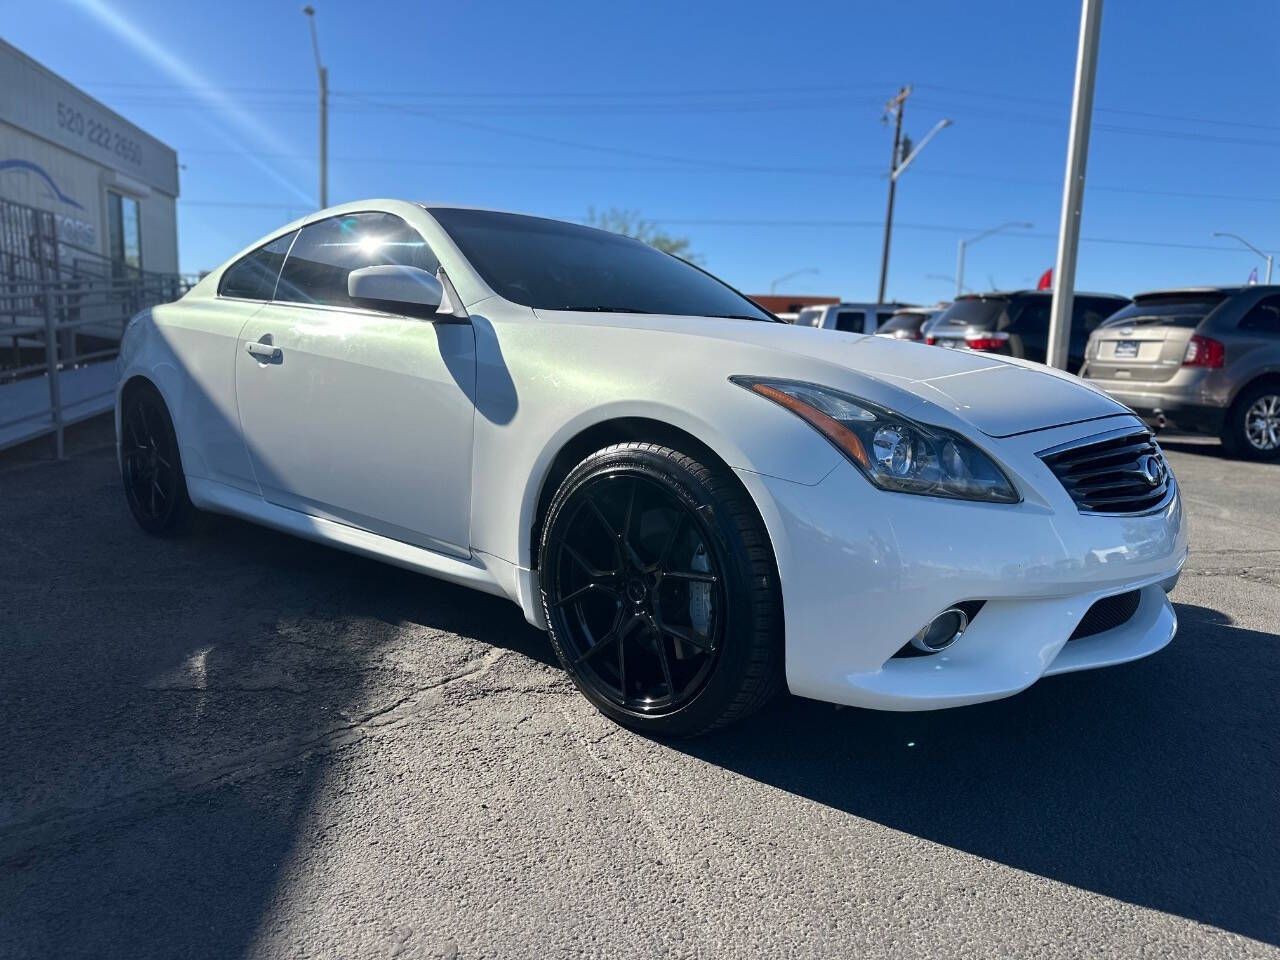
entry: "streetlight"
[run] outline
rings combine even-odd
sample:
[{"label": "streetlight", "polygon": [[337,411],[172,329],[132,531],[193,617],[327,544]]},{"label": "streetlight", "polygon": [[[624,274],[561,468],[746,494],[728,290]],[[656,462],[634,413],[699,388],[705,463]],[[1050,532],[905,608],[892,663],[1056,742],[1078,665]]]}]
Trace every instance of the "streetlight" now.
[{"label": "streetlight", "polygon": [[987,237],[1011,228],[1032,229],[1034,224],[1027,222],[1007,222],[989,229],[972,238],[958,241],[956,277],[956,297],[961,295],[963,288],[963,279],[965,263],[965,254],[967,246],[971,245]]},{"label": "streetlight", "polygon": [[798,276],[806,274],[820,274],[820,269],[810,267],[797,270],[773,280],[770,285],[770,294],[776,293],[776,286],[780,283]]},{"label": "streetlight", "polygon": [[301,9],[308,19],[319,85],[319,205],[321,209],[328,206],[327,199],[327,69],[321,63],[314,17],[316,12],[310,4]]},{"label": "streetlight", "polygon": [[[924,275],[925,279],[936,280],[951,284],[956,284],[956,278],[950,275],[939,274],[935,273],[928,273]],[[963,292],[969,292],[969,288],[965,287],[961,284],[957,284],[957,296]]]},{"label": "streetlight", "polygon": [[1212,236],[1219,237],[1228,237],[1236,239],[1246,247],[1256,253],[1264,259],[1266,263],[1266,284],[1271,285],[1272,280],[1273,256],[1262,251],[1234,233],[1220,232],[1214,232]]}]

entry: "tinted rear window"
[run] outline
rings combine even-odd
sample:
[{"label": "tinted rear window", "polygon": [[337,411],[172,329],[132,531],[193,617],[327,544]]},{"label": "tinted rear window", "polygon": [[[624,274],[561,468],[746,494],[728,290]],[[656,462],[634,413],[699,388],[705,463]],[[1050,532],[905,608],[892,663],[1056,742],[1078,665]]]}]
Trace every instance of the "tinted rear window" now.
[{"label": "tinted rear window", "polygon": [[589,227],[530,216],[453,208],[433,208],[431,212],[487,284],[505,299],[537,309],[635,312],[692,316],[737,316],[769,322],[773,318],[751,301],[706,272],[639,241]]},{"label": "tinted rear window", "polygon": [[1103,326],[1108,327],[1120,325],[1158,325],[1191,328],[1196,327],[1221,301],[1220,297],[1209,300],[1143,303],[1131,304],[1115,313],[1106,320]]},{"label": "tinted rear window", "polygon": [[919,330],[926,318],[919,314],[899,314],[891,317],[880,327],[878,332],[892,332],[900,330]]},{"label": "tinted rear window", "polygon": [[932,329],[940,329],[946,327],[961,327],[976,326],[993,330],[999,317],[1008,305],[1008,299],[961,299],[956,301],[942,313]]}]

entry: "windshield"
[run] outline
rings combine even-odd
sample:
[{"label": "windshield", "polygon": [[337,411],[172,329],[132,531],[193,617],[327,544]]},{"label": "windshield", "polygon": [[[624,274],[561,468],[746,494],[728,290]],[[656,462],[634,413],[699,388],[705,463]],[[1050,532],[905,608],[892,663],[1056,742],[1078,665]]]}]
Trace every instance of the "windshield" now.
[{"label": "windshield", "polygon": [[935,330],[946,327],[962,327],[975,326],[987,329],[994,329],[997,320],[1008,305],[1007,299],[987,299],[973,298],[957,300],[941,314],[931,328]]},{"label": "windshield", "polygon": [[1103,327],[1112,327],[1120,325],[1148,325],[1152,324],[1188,328],[1195,328],[1220,303],[1222,298],[1215,298],[1211,300],[1187,301],[1178,302],[1134,303],[1124,308],[1109,317],[1104,323]]},{"label": "windshield", "polygon": [[499,212],[434,207],[430,211],[488,285],[503,298],[538,309],[737,317],[770,322],[773,318],[754,303],[704,271],[641,242],[609,232],[553,220]]}]

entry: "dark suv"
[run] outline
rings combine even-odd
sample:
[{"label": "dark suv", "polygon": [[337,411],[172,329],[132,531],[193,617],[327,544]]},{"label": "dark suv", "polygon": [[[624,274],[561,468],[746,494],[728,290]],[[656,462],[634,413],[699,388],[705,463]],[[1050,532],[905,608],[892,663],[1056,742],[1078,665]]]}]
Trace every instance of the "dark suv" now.
[{"label": "dark suv", "polygon": [[1137,295],[1132,305],[1113,316],[1090,337],[1082,376],[1140,414],[1151,424],[1219,435],[1229,453],[1256,459],[1280,459],[1280,285],[1162,291]]},{"label": "dark suv", "polygon": [[[1050,311],[1052,296],[1048,291],[1015,291],[963,295],[957,298],[930,327],[926,336],[926,343],[942,346],[999,353],[1042,363],[1046,362]],[[1069,347],[1069,370],[1078,370],[1083,362],[1085,346],[1092,331],[1111,315],[1129,303],[1126,297],[1104,294],[1077,293],[1074,298]]]}]

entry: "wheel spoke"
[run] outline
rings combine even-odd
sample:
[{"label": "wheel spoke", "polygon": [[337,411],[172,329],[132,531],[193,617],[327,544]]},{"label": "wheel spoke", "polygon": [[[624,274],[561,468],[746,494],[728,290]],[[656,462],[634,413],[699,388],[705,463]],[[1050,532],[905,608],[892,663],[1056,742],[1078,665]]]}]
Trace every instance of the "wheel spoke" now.
[{"label": "wheel spoke", "polygon": [[668,538],[663,548],[655,565],[655,569],[661,570],[665,566],[670,553],[674,546],[686,520],[686,514],[681,512],[672,527],[669,533]]},{"label": "wheel spoke", "polygon": [[714,584],[718,582],[718,578],[712,573],[700,571],[664,571],[662,575],[664,579],[670,578],[701,583]]},{"label": "wheel spoke", "polygon": [[559,546],[594,580],[617,576],[618,570],[607,571],[599,570],[590,565],[580,553],[567,542],[562,540]]},{"label": "wheel spoke", "polygon": [[554,601],[552,605],[558,607],[572,602],[591,592],[604,592],[616,599],[620,596],[617,591],[598,582],[593,581],[573,591],[569,594]]},{"label": "wheel spoke", "polygon": [[677,696],[663,633],[654,616],[648,616],[648,623],[654,634],[654,640],[665,684],[669,690],[670,698],[674,701]]},{"label": "wheel spoke", "polygon": [[662,632],[705,653],[710,653],[714,651],[714,645],[709,639],[698,636],[691,631],[687,631],[681,628],[677,628],[663,623],[661,627]]}]

